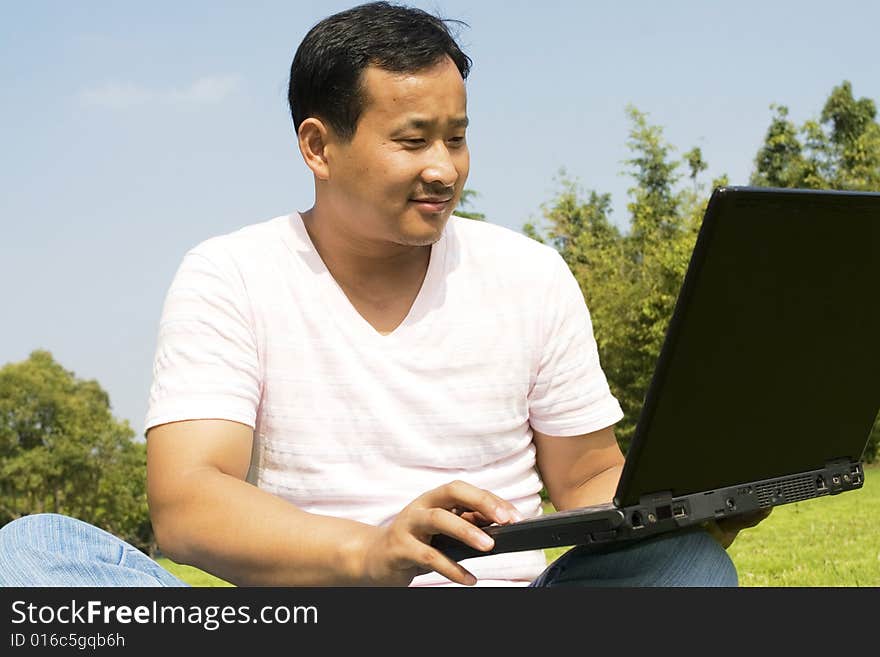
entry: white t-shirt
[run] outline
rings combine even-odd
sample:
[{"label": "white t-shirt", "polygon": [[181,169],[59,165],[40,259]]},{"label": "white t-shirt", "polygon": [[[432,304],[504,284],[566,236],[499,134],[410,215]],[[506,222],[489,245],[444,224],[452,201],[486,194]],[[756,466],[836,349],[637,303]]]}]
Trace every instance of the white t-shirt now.
[{"label": "white t-shirt", "polygon": [[[613,425],[623,415],[601,369],[588,311],[576,280],[557,251],[504,227],[453,216],[432,249],[426,277],[408,315],[390,335],[379,334],[354,308],[317,253],[299,214],[294,213],[207,240],[187,253],[168,292],[161,319],[145,430],[167,422],[209,418],[233,420],[254,427],[254,444],[248,481],[312,513],[348,518],[375,525],[390,522],[396,513],[425,491],[456,479],[490,490],[515,504],[525,518],[542,514],[531,427],[550,436],[580,435]],[[541,550],[479,557],[462,563],[485,585],[526,585],[547,566]],[[415,578],[414,585],[451,584],[445,577],[432,573]]]}]

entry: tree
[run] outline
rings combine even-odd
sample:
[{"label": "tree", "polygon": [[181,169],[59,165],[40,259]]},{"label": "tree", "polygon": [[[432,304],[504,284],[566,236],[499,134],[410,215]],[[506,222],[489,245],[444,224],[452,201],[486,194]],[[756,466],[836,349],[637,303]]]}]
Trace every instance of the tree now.
[{"label": "tree", "polygon": [[867,98],[855,99],[850,82],[845,81],[833,89],[823,108],[818,120],[808,120],[798,129],[788,118],[788,108],[782,105],[770,105],[775,113],[755,160],[755,169],[751,178],[752,185],[772,187],[880,191],[880,125],[876,120],[877,110],[874,101]]},{"label": "tree", "polygon": [[708,164],[704,161],[701,149],[696,147],[684,154],[684,158],[690,170],[690,175],[695,193],[698,188],[698,178],[699,174],[708,169]]},{"label": "tree", "polygon": [[[660,128],[649,124],[646,115],[631,107],[627,109],[631,124],[628,144],[632,156],[626,163],[634,183],[629,190],[629,230],[623,234],[611,220],[611,196],[593,191],[585,193],[562,171],[560,175],[561,190],[553,200],[542,207],[548,243],[558,250],[580,284],[590,310],[601,361],[611,388],[624,410],[624,418],[616,427],[617,436],[624,452],[630,443],[695,240],[703,209],[697,178],[707,167],[698,148],[688,151],[684,161],[691,169],[692,190],[684,191],[677,189],[679,163],[670,157],[673,148],[665,142]],[[543,237],[531,223],[523,231],[531,237],[544,241]]]},{"label": "tree", "polygon": [[[531,222],[523,226],[525,235],[557,248],[580,284],[591,313],[600,358],[610,386],[625,412],[615,431],[624,452],[631,440],[702,221],[709,194],[702,192],[698,176],[709,168],[699,147],[686,152],[682,160],[675,160],[660,128],[649,123],[646,115],[633,107],[626,108],[631,124],[627,144],[632,156],[625,161],[634,184],[628,191],[629,230],[622,232],[610,221],[610,196],[593,191],[585,193],[562,172],[561,189],[555,198],[542,206],[542,218],[547,226],[546,236]],[[874,101],[854,98],[847,81],[833,90],[818,121],[808,121],[799,129],[788,118],[788,109],[778,104],[770,107],[776,112],[756,158],[752,184],[762,186],[880,190],[880,137]],[[867,462],[875,460],[880,449],[880,421],[878,417],[865,454]],[[691,187],[680,189],[678,168],[683,164],[688,168]],[[712,180],[709,190],[729,184],[726,174]]]},{"label": "tree", "polygon": [[[756,169],[751,178],[751,184],[764,187],[795,187],[820,188],[824,186],[824,179],[819,172],[820,166],[818,161],[804,155],[804,146],[798,136],[799,129],[788,119],[788,107],[773,104],[770,109],[776,113],[767,132],[764,144],[756,156]],[[815,152],[821,151],[820,143],[814,139],[809,142],[816,146]],[[812,125],[808,128],[815,138],[819,136],[815,131],[816,126]]]},{"label": "tree", "polygon": [[456,208],[455,215],[479,221],[485,221],[485,214],[473,211],[460,209],[464,206],[470,206],[474,198],[480,194],[474,190],[468,189],[464,189],[462,192],[458,207]]},{"label": "tree", "polygon": [[854,99],[850,82],[845,81],[833,90],[822,111],[821,122],[827,126],[827,150],[831,161],[828,173],[828,180],[831,186],[837,189],[880,191],[880,126],[875,119],[877,112],[875,102],[869,98]]},{"label": "tree", "polygon": [[0,367],[0,525],[27,514],[51,512],[75,517],[100,527],[145,550],[150,551],[152,536],[146,501],[146,452],[144,443],[132,440],[135,434],[127,422],[116,420],[111,413],[109,397],[96,380],[80,380],[56,362],[48,351],[37,350],[27,360]]}]

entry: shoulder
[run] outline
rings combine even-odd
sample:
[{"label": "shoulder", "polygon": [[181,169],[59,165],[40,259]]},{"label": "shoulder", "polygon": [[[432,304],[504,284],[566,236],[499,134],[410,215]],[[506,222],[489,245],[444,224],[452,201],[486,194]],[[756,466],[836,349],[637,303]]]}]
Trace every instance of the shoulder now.
[{"label": "shoulder", "polygon": [[265,221],[244,226],[231,232],[210,237],[195,245],[187,251],[185,258],[208,261],[217,268],[223,270],[239,270],[245,265],[269,256],[273,251],[284,247],[282,236],[284,226],[291,220],[288,214]]},{"label": "shoulder", "polygon": [[245,255],[275,246],[281,242],[280,230],[281,224],[289,220],[289,216],[285,215],[257,223],[248,225],[227,233],[210,237],[195,245],[188,251],[186,255],[196,255],[209,259],[227,260],[240,258]]},{"label": "shoulder", "polygon": [[447,226],[452,247],[461,253],[464,259],[471,259],[483,267],[513,268],[529,275],[544,273],[550,275],[565,263],[558,252],[554,249],[510,228],[489,222],[473,220],[452,215]]}]

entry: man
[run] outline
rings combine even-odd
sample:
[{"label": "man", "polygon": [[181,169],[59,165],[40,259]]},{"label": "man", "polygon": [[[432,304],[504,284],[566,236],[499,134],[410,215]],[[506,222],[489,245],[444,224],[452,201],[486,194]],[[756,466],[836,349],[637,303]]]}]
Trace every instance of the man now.
[{"label": "man", "polygon": [[[504,228],[452,216],[469,172],[465,83],[470,63],[441,20],[419,10],[373,2],[329,17],[309,31],[292,61],[289,98],[300,151],[315,180],[314,207],[208,240],[187,254],[168,293],[161,322],[147,422],[149,505],[156,536],[163,553],[240,585],[553,585],[580,584],[736,585],[736,573],[723,548],[704,531],[667,536],[597,556],[571,551],[547,570],[541,551],[496,555],[455,563],[431,547],[432,536],[445,533],[484,551],[493,546],[478,524],[511,522],[541,513],[539,491],[545,486],[557,510],[610,501],[624,463],[612,427],[623,416],[601,370],[588,312],[574,278],[556,251]],[[72,520],[37,517],[5,535],[4,546],[69,539]],[[111,583],[180,584],[128,553],[131,572],[101,574]],[[32,551],[26,559],[33,578],[48,554]],[[738,527],[728,527],[719,537],[728,545]]]}]

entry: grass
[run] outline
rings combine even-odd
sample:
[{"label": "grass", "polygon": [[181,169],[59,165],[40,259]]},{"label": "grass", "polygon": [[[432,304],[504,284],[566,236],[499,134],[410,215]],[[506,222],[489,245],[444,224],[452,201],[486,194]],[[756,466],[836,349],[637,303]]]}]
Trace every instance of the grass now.
[{"label": "grass", "polygon": [[[728,550],[739,572],[741,586],[778,587],[880,587],[880,528],[876,525],[880,514],[880,465],[865,467],[865,482],[862,489],[839,495],[776,507],[770,517],[755,528],[743,531]],[[226,582],[193,567],[179,565],[167,559],[157,559],[161,565],[180,578],[194,586],[231,586]],[[568,548],[545,549],[548,563],[564,553]],[[554,511],[548,504],[547,512]]]},{"label": "grass", "polygon": [[836,496],[776,507],[768,519],[753,529],[741,533],[729,550],[739,572],[741,586],[880,586],[880,529],[877,524],[880,513],[880,465],[865,468],[865,482],[862,489]]},{"label": "grass", "polygon": [[233,585],[225,581],[197,568],[190,566],[178,564],[166,558],[157,558],[156,561],[167,570],[180,579],[195,587],[231,587]]}]

